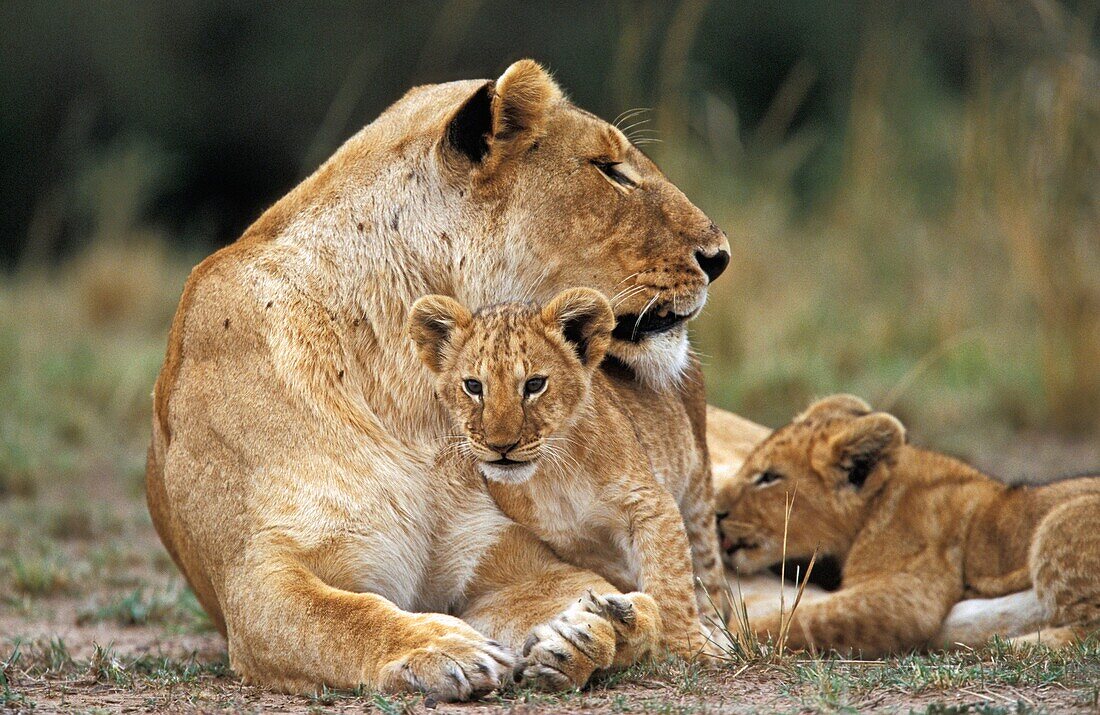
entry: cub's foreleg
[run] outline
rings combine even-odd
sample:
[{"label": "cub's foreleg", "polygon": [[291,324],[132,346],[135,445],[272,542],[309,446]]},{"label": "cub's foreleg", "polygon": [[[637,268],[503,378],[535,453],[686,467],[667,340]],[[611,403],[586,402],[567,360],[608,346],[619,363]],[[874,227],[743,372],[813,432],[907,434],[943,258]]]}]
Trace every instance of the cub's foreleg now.
[{"label": "cub's foreleg", "polygon": [[596,670],[633,664],[655,653],[660,643],[661,615],[652,597],[642,593],[619,594],[614,587],[598,575],[563,562],[545,545],[524,528],[514,524],[503,530],[498,540],[482,556],[466,592],[461,617],[472,626],[521,650],[523,658],[516,675],[523,683],[554,690],[583,686]]},{"label": "cub's foreleg", "polygon": [[726,576],[720,553],[718,535],[715,523],[715,506],[713,486],[709,468],[702,468],[700,473],[692,476],[682,500],[680,510],[690,548],[694,579],[695,596],[700,614],[704,616],[704,622],[709,622],[709,617],[719,617],[724,620],[730,616],[730,604],[725,592]]},{"label": "cub's foreleg", "polygon": [[[958,598],[961,586],[941,576],[930,574],[926,577],[913,574],[866,575],[858,582],[811,603],[801,603],[791,616],[785,646],[793,650],[811,649],[849,652],[866,657],[873,657],[920,648],[938,633],[942,623],[951,606]],[[752,622],[753,630],[761,637],[779,638],[782,622],[779,614],[774,613]]]},{"label": "cub's foreleg", "polygon": [[966,592],[967,597],[979,596],[986,598],[993,598],[1016,592],[1024,591],[1030,589],[1032,585],[1029,566],[1025,565],[1020,568],[1001,576],[984,577],[968,580]]},{"label": "cub's foreleg", "polygon": [[641,486],[632,488],[624,495],[613,497],[616,506],[623,509],[626,520],[625,531],[629,536],[629,543],[624,544],[640,581],[640,588],[652,596],[661,610],[663,644],[673,653],[686,658],[697,656],[706,644],[701,630],[696,600],[690,548],[683,521],[674,499],[668,491],[655,484],[651,487]]}]

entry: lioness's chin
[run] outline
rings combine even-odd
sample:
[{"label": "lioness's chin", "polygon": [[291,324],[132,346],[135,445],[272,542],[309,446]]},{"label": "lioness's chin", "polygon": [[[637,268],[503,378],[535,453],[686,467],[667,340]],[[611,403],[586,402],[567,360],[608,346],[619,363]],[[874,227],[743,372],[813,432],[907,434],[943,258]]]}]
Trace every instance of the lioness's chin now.
[{"label": "lioness's chin", "polygon": [[640,381],[651,387],[662,389],[678,383],[689,363],[689,343],[686,323],[671,330],[649,335],[636,342],[613,340],[609,349],[610,354],[629,367]]},{"label": "lioness's chin", "polygon": [[479,469],[486,479],[497,482],[515,484],[525,482],[533,476],[537,468],[536,462],[532,461],[502,465],[482,461],[478,463]]}]

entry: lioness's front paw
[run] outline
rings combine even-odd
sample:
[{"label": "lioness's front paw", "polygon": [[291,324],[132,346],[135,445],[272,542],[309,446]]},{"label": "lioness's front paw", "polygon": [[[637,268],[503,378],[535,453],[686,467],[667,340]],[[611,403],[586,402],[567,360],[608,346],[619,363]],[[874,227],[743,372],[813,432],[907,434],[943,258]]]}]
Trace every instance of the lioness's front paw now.
[{"label": "lioness's front paw", "polygon": [[423,645],[413,649],[383,667],[381,673],[381,689],[391,692],[422,692],[429,698],[442,701],[468,700],[482,696],[498,688],[511,677],[518,659],[514,652],[497,642],[486,638],[459,620],[444,616],[436,616],[430,627],[439,628],[442,624],[446,629]]},{"label": "lioness's front paw", "polygon": [[639,593],[624,595],[614,594],[600,595],[590,592],[549,622],[534,628],[523,648],[524,661],[517,672],[517,680],[522,684],[549,690],[560,690],[583,686],[597,669],[629,664],[652,651],[659,638],[660,624],[658,607],[651,597]]}]

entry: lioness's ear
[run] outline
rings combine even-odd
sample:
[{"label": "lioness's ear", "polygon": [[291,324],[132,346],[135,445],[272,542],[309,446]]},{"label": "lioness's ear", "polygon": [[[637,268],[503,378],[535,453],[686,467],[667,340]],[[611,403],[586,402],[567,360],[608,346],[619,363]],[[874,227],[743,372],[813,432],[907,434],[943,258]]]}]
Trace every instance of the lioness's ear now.
[{"label": "lioness's ear", "polygon": [[498,80],[481,85],[449,119],[444,139],[446,151],[483,168],[491,168],[504,157],[522,152],[532,145],[544,132],[546,116],[550,105],[561,97],[560,89],[546,71],[533,60],[520,60],[511,65]]},{"label": "lioness's ear", "polygon": [[860,398],[849,394],[838,394],[823,398],[813,403],[805,410],[796,417],[794,421],[799,422],[813,418],[822,417],[832,414],[844,416],[851,415],[866,415],[872,412],[871,406]]},{"label": "lioness's ear", "polygon": [[600,292],[587,288],[573,288],[560,293],[542,310],[542,317],[551,327],[559,330],[566,342],[572,345],[584,366],[595,367],[602,361],[609,346],[615,319],[609,302]]},{"label": "lioness's ear", "polygon": [[875,468],[881,464],[892,465],[896,462],[898,451],[905,442],[905,428],[896,417],[879,411],[850,421],[824,443],[825,455],[814,454],[846,474],[847,482],[856,488],[861,488]]},{"label": "lioness's ear", "polygon": [[419,357],[430,370],[437,373],[442,369],[444,358],[455,337],[456,332],[467,328],[472,320],[471,313],[463,306],[452,298],[440,295],[428,295],[417,300],[411,308],[408,321],[408,332],[417,347]]}]

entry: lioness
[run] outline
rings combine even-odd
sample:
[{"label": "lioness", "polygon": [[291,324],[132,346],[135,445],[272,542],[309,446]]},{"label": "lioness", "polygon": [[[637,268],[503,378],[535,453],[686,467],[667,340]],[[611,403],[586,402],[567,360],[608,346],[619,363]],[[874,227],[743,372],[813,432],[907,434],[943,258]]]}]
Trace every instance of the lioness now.
[{"label": "lioness", "polygon": [[[613,126],[572,105],[538,64],[525,60],[511,65],[499,79],[458,82],[414,88],[337,151],[324,165],[260,217],[237,242],[203,261],[188,278],[169,336],[166,360],[155,386],[153,430],[146,479],[149,508],[158,534],[227,642],[231,666],[248,682],[291,691],[311,691],[320,686],[421,690],[441,698],[467,698],[496,687],[513,668],[513,653],[537,627],[559,615],[569,626],[546,636],[528,655],[557,669],[556,652],[570,657],[565,677],[581,686],[597,667],[634,656],[616,650],[616,628],[598,600],[575,606],[584,593],[614,594],[614,586],[593,572],[563,562],[542,542],[501,513],[479,480],[446,480],[432,466],[448,430],[445,410],[431,398],[431,373],[420,364],[403,328],[410,304],[423,294],[444,293],[476,306],[519,297],[546,300],[564,287],[587,286],[619,299],[609,354],[635,377],[622,389],[643,390],[684,380],[680,396],[691,421],[687,442],[705,459],[705,405],[696,364],[689,358],[686,327],[729,260],[727,237]],[[590,631],[599,649],[577,639]]]},{"label": "lioness", "polygon": [[[501,303],[473,313],[450,297],[429,295],[415,302],[410,315],[410,333],[426,366],[437,374],[436,393],[451,414],[458,433],[452,436],[453,469],[477,469],[488,479],[489,491],[508,516],[531,530],[568,561],[592,569],[623,591],[645,591],[629,598],[652,597],[660,608],[660,644],[681,657],[694,657],[706,644],[700,626],[688,533],[679,508],[682,501],[708,502],[709,484],[689,483],[686,474],[654,475],[640,436],[675,421],[679,402],[666,393],[655,396],[640,423],[631,420],[612,381],[599,370],[616,324],[611,306],[603,295],[589,288],[566,289],[542,308],[532,303]],[[717,541],[708,512],[692,513],[691,534],[705,542],[698,551],[706,557],[694,566],[697,574],[715,587],[712,595],[701,594],[702,605],[719,602],[722,576]]]},{"label": "lioness", "polygon": [[[1100,625],[1100,535],[1088,527],[1100,513],[1100,478],[1071,479],[1040,487],[1007,487],[956,459],[906,445],[904,428],[894,416],[872,410],[863,400],[845,395],[823,399],[763,441],[749,456],[738,475],[717,497],[724,548],[735,568],[751,573],[782,558],[787,500],[794,500],[785,539],[788,558],[805,558],[816,552],[839,558],[844,573],[839,591],[800,606],[795,612],[788,643],[792,646],[857,651],[869,656],[920,648],[937,636],[950,609],[965,596],[997,597],[1033,587],[1047,624],[1056,628],[1027,637],[1061,645]],[[779,616],[757,618],[753,629],[762,634],[778,634]]]}]

